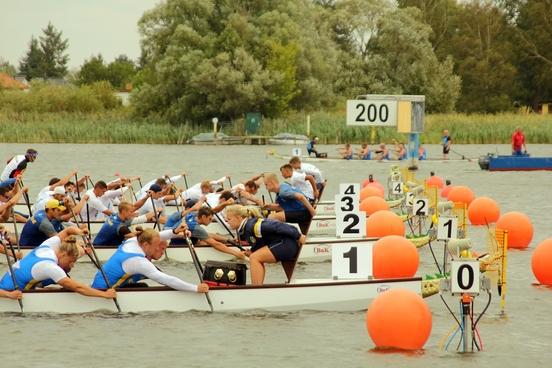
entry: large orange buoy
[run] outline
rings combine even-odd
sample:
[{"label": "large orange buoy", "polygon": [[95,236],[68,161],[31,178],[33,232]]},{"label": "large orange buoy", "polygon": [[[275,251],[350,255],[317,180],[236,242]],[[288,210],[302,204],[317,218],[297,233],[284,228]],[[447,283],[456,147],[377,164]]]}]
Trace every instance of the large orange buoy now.
[{"label": "large orange buoy", "polygon": [[384,193],[384,189],[383,185],[378,182],[371,182],[366,185],[366,187],[374,187],[380,190],[381,190],[382,193]]},{"label": "large orange buoy", "polygon": [[500,217],[496,224],[496,228],[508,231],[507,237],[508,239],[508,248],[512,248],[523,249],[528,247],[533,237],[533,227],[529,218],[524,214],[520,212],[508,212]]},{"label": "large orange buoy", "polygon": [[362,188],[370,184],[375,183],[379,184],[378,180],[372,177],[374,176],[370,175],[369,178],[364,179],[362,182]]},{"label": "large orange buoy", "polygon": [[392,278],[413,277],[417,272],[419,264],[419,254],[414,244],[403,236],[391,235],[382,238],[375,242],[373,249],[373,274],[374,278],[382,279],[387,278]]},{"label": "large orange buoy", "polygon": [[387,202],[382,198],[377,196],[372,196],[364,199],[360,204],[360,211],[365,211],[368,216],[371,215],[376,212],[382,210],[389,210],[389,206]]},{"label": "large orange buoy", "polygon": [[367,218],[366,223],[366,233],[367,237],[375,237],[380,238],[389,235],[394,235],[405,236],[405,226],[403,220],[399,216],[392,212],[388,210],[381,210],[374,213]]},{"label": "large orange buoy", "polygon": [[472,201],[469,205],[468,210],[468,215],[471,225],[484,225],[494,223],[499,219],[500,215],[500,209],[497,203],[492,199],[488,197],[478,197]]},{"label": "large orange buoy", "polygon": [[363,188],[362,189],[360,193],[360,198],[361,202],[365,199],[371,196],[377,196],[383,198],[384,198],[384,192],[378,188],[370,185]]},{"label": "large orange buoy", "polygon": [[441,177],[437,176],[432,174],[429,178],[426,179],[426,185],[429,187],[436,187],[440,189],[442,189],[444,186],[444,181]]},{"label": "large orange buoy", "polygon": [[380,294],[373,300],[368,309],[366,315],[366,325],[369,335],[373,341],[377,348],[391,348],[409,350],[415,350],[422,349],[430,335],[432,327],[432,316],[428,306],[424,300],[419,295],[412,291],[405,289],[391,289]]},{"label": "large orange buoy", "polygon": [[447,180],[448,185],[447,183],[442,189],[440,194],[441,198],[447,198],[450,191],[454,186],[450,184],[450,182],[451,181]]},{"label": "large orange buoy", "polygon": [[533,273],[540,284],[552,286],[552,238],[550,238],[545,240],[538,245],[533,253],[532,258],[531,264]]},{"label": "large orange buoy", "polygon": [[469,187],[463,186],[454,186],[448,193],[447,197],[449,201],[456,202],[464,203],[468,205],[474,200],[475,196],[473,192]]}]

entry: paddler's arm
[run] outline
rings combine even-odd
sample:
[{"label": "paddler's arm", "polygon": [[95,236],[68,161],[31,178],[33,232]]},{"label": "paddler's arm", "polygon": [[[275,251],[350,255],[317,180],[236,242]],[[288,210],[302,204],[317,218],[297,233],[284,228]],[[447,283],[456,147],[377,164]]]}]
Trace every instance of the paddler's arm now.
[{"label": "paddler's arm", "polygon": [[64,288],[78,293],[86,296],[93,297],[99,297],[108,299],[112,299],[116,297],[116,291],[113,289],[109,289],[105,291],[98,290],[77,281],[68,277],[64,277],[56,283]]},{"label": "paddler's arm", "polygon": [[301,193],[295,193],[295,198],[301,202],[309,212],[312,215],[310,216],[314,216],[316,213],[315,209],[312,206],[306,197]]}]

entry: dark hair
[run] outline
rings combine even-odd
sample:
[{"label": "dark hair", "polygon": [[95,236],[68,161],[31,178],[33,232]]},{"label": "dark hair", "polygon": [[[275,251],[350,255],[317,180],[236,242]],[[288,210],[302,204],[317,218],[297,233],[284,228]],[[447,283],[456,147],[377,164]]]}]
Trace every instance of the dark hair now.
[{"label": "dark hair", "polygon": [[0,195],[5,195],[11,190],[8,187],[0,187]]},{"label": "dark hair", "polygon": [[155,184],[162,186],[166,186],[167,184],[166,180],[163,178],[158,178],[157,180],[156,178]]},{"label": "dark hair", "polygon": [[292,168],[291,164],[287,163],[289,164],[285,164],[280,167],[280,170],[284,170],[284,169],[288,170],[292,170],[293,172],[293,166]]},{"label": "dark hair", "polygon": [[244,183],[245,187],[253,188],[254,189],[258,189],[258,186],[256,182],[252,180],[247,181],[245,184]]},{"label": "dark hair", "polygon": [[94,189],[99,189],[97,188],[103,189],[107,189],[107,185],[104,181],[100,180],[99,182],[98,180],[94,186]]},{"label": "dark hair", "polygon": [[73,185],[74,186],[75,185],[72,181],[68,181],[64,186],[65,187],[69,187],[67,186]]},{"label": "dark hair", "polygon": [[234,195],[229,191],[227,189],[220,194],[220,198],[225,199],[223,200],[235,199]]},{"label": "dark hair", "polygon": [[213,210],[209,207],[202,207],[198,210],[197,215],[198,219],[200,217],[207,216],[211,216],[214,214]]},{"label": "dark hair", "polygon": [[26,155],[36,156],[39,153],[34,149],[30,148],[26,151]]},{"label": "dark hair", "polygon": [[54,184],[55,184],[60,181],[60,179],[56,177],[55,177],[51,179],[50,178],[49,184],[50,186]]},{"label": "dark hair", "polygon": [[299,157],[295,156],[293,157],[289,160],[289,164],[299,163],[301,162]]}]

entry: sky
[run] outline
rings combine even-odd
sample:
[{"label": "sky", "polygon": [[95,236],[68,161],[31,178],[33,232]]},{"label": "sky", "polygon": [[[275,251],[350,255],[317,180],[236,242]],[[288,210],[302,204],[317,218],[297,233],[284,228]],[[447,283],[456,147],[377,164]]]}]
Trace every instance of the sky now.
[{"label": "sky", "polygon": [[135,60],[140,56],[139,37],[137,23],[144,12],[154,7],[161,0],[0,0],[0,58],[7,60],[18,68],[21,58],[27,50],[31,36],[38,37],[50,20],[55,27],[63,32],[63,37],[69,40],[68,52],[70,59],[68,63],[69,69],[78,69],[88,57],[101,53],[105,61],[110,62],[122,53]]}]

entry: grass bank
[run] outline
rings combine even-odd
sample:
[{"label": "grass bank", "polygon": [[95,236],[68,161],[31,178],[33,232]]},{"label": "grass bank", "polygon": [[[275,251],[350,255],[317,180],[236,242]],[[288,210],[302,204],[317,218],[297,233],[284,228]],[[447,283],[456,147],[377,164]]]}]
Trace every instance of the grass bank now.
[{"label": "grass bank", "polygon": [[[0,110],[0,141],[10,143],[122,143],[183,144],[193,135],[212,130],[209,125],[199,127],[186,124],[176,126],[165,123],[155,123],[135,120],[128,109],[118,108],[94,113],[62,112],[23,112]],[[443,129],[449,129],[456,143],[463,144],[492,144],[509,143],[511,134],[517,125],[523,128],[529,143],[552,143],[552,115],[532,115],[510,114],[485,115],[445,114],[426,115],[426,131],[422,136],[422,142],[429,144],[438,144]],[[397,133],[393,128],[377,128],[373,137],[371,128],[346,127],[344,115],[339,113],[315,112],[310,114],[311,122],[311,134],[321,137],[321,143],[338,144],[348,142],[357,144],[364,143],[390,142],[392,139],[405,140],[405,136]],[[294,112],[283,118],[273,119],[263,119],[261,131],[257,134],[270,136],[283,132],[307,134],[307,114]],[[244,135],[244,120],[239,120],[232,123],[223,125],[222,131],[229,135]]]}]

